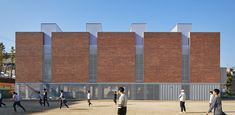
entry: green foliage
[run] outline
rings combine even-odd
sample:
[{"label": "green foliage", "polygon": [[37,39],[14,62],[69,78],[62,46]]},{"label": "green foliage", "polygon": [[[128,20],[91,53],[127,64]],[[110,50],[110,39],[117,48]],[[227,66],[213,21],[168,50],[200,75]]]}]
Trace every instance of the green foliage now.
[{"label": "green foliage", "polygon": [[3,60],[5,56],[4,57],[5,53],[5,47],[3,43],[1,41],[0,44],[0,73],[2,71],[3,61]]},{"label": "green foliage", "polygon": [[[13,46],[11,48],[11,52],[10,57],[12,65],[15,61],[15,50]],[[10,73],[10,77],[12,77],[13,64],[11,67]]]},{"label": "green foliage", "polygon": [[232,83],[233,79],[232,72],[234,70],[230,69],[227,73],[227,78],[225,86],[226,90],[225,88],[225,92],[228,96],[232,96],[234,93],[232,90]]},{"label": "green foliage", "polygon": [[[12,65],[14,63],[15,63],[15,50],[13,46],[11,48],[11,52],[9,53],[5,52],[5,48],[4,44],[0,42],[0,72],[4,71],[3,70],[6,72],[6,68],[4,69],[3,66],[3,59],[9,59],[10,57]],[[11,68],[10,72],[11,70],[10,75],[11,77],[12,75],[12,71],[14,68],[15,67],[11,66],[10,70]]]}]

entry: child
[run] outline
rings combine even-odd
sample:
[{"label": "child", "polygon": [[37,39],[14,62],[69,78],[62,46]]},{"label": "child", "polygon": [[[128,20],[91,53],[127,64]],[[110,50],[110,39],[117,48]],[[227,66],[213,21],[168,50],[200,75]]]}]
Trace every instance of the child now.
[{"label": "child", "polygon": [[183,90],[182,88],[181,93],[179,96],[180,104],[181,112],[179,113],[184,113],[182,112],[186,113],[186,109],[185,105],[186,95],[184,91],[184,88]]},{"label": "child", "polygon": [[213,91],[208,92],[210,93],[209,106],[210,107],[212,103],[214,97],[213,92]]},{"label": "child", "polygon": [[48,96],[47,98],[48,93],[47,95],[47,91],[48,90],[44,89],[43,98],[43,103],[45,108],[45,104],[46,102],[49,108]]},{"label": "child", "polygon": [[25,111],[26,111],[24,107],[22,106],[20,102],[20,98],[18,94],[15,92],[13,92],[13,98],[14,102],[13,107],[14,107],[14,111],[17,112],[16,108],[16,104],[17,105],[23,109]]},{"label": "child", "polygon": [[68,108],[70,107],[67,105],[67,101],[65,99],[63,90],[61,90],[60,93],[60,97],[59,97],[61,101],[60,102],[60,110],[62,108],[62,104],[63,104]]},{"label": "child", "polygon": [[91,95],[89,90],[88,89],[87,94],[88,104],[89,106],[92,105],[91,100]]},{"label": "child", "polygon": [[38,92],[38,96],[40,105],[42,106],[42,96],[39,90]]}]

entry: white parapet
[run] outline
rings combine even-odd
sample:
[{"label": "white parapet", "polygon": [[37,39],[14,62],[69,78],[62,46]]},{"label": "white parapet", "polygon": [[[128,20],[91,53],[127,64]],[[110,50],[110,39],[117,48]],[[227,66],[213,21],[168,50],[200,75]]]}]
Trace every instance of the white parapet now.
[{"label": "white parapet", "polygon": [[102,24],[100,23],[87,23],[86,26],[86,31],[91,33],[89,34],[91,35],[90,38],[90,45],[97,45],[97,42],[98,32],[101,32],[102,30]]},{"label": "white parapet", "polygon": [[146,23],[132,23],[130,28],[130,32],[135,32],[136,34],[136,45],[138,46],[139,45],[143,45],[144,32],[148,31],[147,30],[146,27]]}]

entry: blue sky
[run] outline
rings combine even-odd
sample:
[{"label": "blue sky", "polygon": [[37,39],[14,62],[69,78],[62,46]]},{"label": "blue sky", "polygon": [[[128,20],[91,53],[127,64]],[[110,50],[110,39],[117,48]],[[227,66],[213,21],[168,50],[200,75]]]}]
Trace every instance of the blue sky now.
[{"label": "blue sky", "polygon": [[235,0],[0,0],[0,42],[4,43],[8,51],[10,47],[15,45],[15,31],[40,31],[40,23],[57,23],[63,31],[86,31],[85,24],[89,22],[101,22],[103,31],[129,31],[130,24],[141,22],[147,23],[147,31],[160,31],[167,32],[177,23],[193,23],[193,31],[198,32],[221,32],[221,66],[235,66],[235,40],[234,36],[235,18]]}]

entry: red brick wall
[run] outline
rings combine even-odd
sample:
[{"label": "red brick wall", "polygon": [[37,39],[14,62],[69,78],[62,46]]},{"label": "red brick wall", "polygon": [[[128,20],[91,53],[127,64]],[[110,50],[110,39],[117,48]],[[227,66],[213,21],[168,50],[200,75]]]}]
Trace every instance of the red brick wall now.
[{"label": "red brick wall", "polygon": [[16,82],[41,82],[43,77],[43,35],[45,35],[41,32],[16,32]]},{"label": "red brick wall", "polygon": [[181,33],[177,32],[145,32],[144,35],[144,81],[147,82],[181,82],[182,70],[182,60]]},{"label": "red brick wall", "polygon": [[131,32],[100,32],[98,33],[98,37],[97,64],[97,81],[100,82],[135,82],[135,33]]},{"label": "red brick wall", "polygon": [[52,35],[52,82],[88,82],[89,76],[89,48],[89,33],[87,32],[53,32]]},{"label": "red brick wall", "polygon": [[206,82],[217,83],[220,81],[220,33],[218,32],[191,32],[190,35],[190,81],[198,83],[198,82],[202,83]]}]

